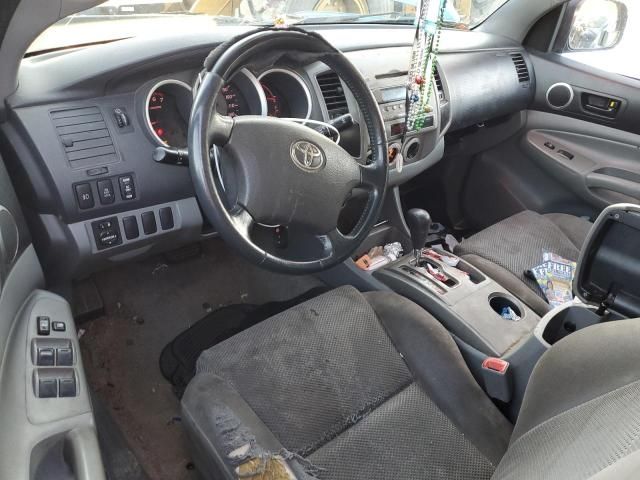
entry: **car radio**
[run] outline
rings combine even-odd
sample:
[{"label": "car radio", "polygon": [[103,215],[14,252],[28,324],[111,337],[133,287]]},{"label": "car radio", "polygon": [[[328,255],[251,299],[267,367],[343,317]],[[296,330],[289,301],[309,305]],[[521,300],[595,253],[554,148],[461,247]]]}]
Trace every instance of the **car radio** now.
[{"label": "car radio", "polygon": [[[394,86],[380,89],[374,92],[374,95],[379,104],[385,126],[388,139],[393,140],[400,138],[403,134],[405,129],[406,111],[406,88],[403,86]],[[434,127],[435,123],[434,115],[432,114],[425,118],[424,128]]]}]

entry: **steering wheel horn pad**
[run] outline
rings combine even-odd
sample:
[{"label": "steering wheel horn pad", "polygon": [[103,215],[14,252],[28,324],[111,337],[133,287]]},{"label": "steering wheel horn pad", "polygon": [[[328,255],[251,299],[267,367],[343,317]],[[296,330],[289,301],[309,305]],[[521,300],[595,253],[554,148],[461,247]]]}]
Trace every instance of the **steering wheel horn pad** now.
[{"label": "steering wheel horn pad", "polygon": [[339,214],[344,202],[353,189],[360,184],[360,171],[356,160],[343,149],[325,136],[297,123],[265,117],[240,117],[235,120],[231,135],[224,149],[225,157],[236,163],[236,174],[238,181],[238,195],[237,202],[247,210],[256,222],[268,225],[285,225],[296,224],[307,228],[313,233],[324,234],[336,227]]},{"label": "steering wheel horn pad", "polygon": [[[341,54],[316,33],[296,29],[274,30],[262,29],[216,48],[204,63],[211,69],[205,75],[195,98],[190,120],[188,137],[190,166],[194,187],[204,213],[223,239],[249,260],[271,270],[287,273],[312,273],[334,266],[348,258],[362,242],[378,219],[386,190],[388,171],[385,129],[376,100],[358,70]],[[297,53],[307,53],[319,58],[337,73],[353,94],[369,134],[372,161],[367,165],[362,165],[341,147],[317,131],[297,123],[270,117],[247,116],[232,118],[215,113],[215,101],[223,85],[255,56],[286,45],[290,51],[293,44]],[[304,260],[293,260],[265,251],[250,236],[255,223],[266,225],[289,225],[299,227],[312,234],[323,247],[321,257]],[[366,189],[368,197],[363,213],[352,232],[344,235],[337,227],[340,212],[351,192],[358,187]],[[210,151],[215,144],[219,153],[218,161],[235,172],[236,205],[228,209],[229,200],[212,166]]]}]

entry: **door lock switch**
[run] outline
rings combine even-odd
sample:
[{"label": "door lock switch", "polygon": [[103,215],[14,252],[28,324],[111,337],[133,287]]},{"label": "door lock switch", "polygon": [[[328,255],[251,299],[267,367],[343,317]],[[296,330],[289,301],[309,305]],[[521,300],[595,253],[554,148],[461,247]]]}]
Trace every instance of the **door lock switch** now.
[{"label": "door lock switch", "polygon": [[53,331],[59,332],[63,332],[66,331],[66,325],[64,322],[60,321],[53,321],[52,323],[52,327]]}]

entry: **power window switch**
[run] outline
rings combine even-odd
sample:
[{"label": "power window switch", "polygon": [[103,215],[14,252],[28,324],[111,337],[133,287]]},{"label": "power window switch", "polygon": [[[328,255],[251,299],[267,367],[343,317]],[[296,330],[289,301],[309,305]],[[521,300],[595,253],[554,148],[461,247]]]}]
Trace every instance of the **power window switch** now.
[{"label": "power window switch", "polygon": [[60,398],[76,397],[77,391],[75,375],[72,374],[70,377],[60,378],[58,379],[59,395]]},{"label": "power window switch", "polygon": [[58,383],[56,378],[52,377],[46,377],[38,379],[38,398],[56,398],[58,395]]},{"label": "power window switch", "polygon": [[56,356],[56,366],[73,366],[73,347],[63,347],[57,349]]},{"label": "power window switch", "polygon": [[551,150],[555,150],[555,145],[553,143],[546,141],[544,144],[545,147]]},{"label": "power window switch", "polygon": [[60,321],[53,321],[52,323],[52,327],[53,331],[62,332],[66,331],[66,325],[64,322]]},{"label": "power window switch", "polygon": [[51,335],[50,334],[51,325],[50,322],[50,318],[47,316],[38,316],[37,319],[37,331],[38,335],[45,336]]},{"label": "power window switch", "polygon": [[55,354],[53,348],[39,348],[37,351],[36,365],[41,366],[55,366]]}]

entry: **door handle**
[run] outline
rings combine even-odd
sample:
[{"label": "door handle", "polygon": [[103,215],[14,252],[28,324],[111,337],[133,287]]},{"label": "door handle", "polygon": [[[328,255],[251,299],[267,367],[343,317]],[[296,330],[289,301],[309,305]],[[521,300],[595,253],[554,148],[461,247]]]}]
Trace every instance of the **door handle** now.
[{"label": "door handle", "polygon": [[64,455],[67,462],[72,468],[76,480],[106,480],[99,445],[94,427],[84,426],[72,430],[67,433],[65,437],[64,450]]}]

